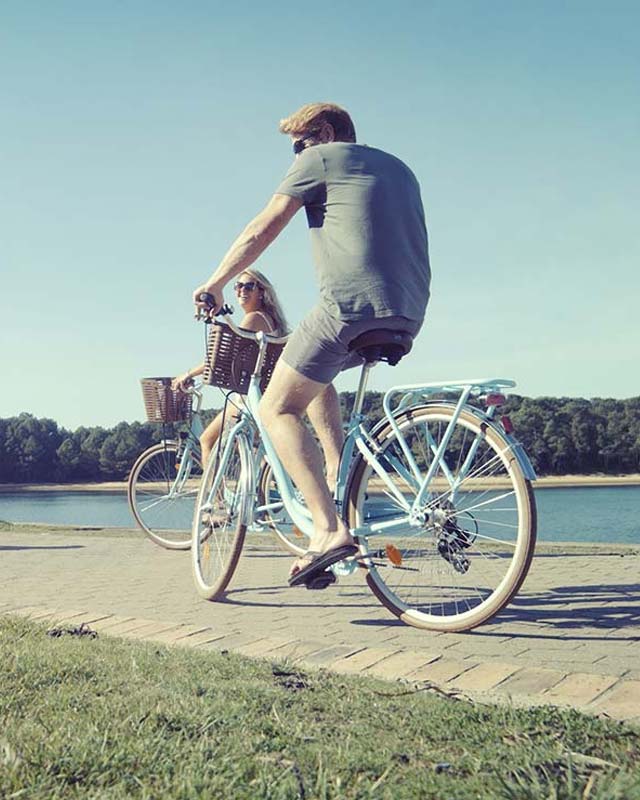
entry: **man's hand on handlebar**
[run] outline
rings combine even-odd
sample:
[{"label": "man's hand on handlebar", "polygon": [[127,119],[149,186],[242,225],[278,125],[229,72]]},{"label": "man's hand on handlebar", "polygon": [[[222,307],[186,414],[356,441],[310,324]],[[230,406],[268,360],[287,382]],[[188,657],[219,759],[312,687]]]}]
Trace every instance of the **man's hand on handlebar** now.
[{"label": "man's hand on handlebar", "polygon": [[195,289],[193,296],[193,300],[196,310],[198,316],[205,316],[209,318],[217,314],[224,305],[224,299],[222,289],[216,286],[204,284]]},{"label": "man's hand on handlebar", "polygon": [[196,308],[196,319],[205,321],[206,322],[211,321],[213,317],[232,314],[233,308],[225,303],[221,287],[220,289],[210,284],[204,284],[195,290],[193,296],[193,301]]}]

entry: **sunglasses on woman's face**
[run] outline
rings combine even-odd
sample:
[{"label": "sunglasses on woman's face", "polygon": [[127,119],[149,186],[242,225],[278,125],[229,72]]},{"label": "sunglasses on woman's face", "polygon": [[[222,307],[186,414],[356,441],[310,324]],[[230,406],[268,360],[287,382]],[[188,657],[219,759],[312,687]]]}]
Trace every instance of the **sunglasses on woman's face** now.
[{"label": "sunglasses on woman's face", "polygon": [[251,281],[245,282],[237,281],[234,285],[234,290],[238,294],[244,290],[250,292],[259,287],[256,281]]}]

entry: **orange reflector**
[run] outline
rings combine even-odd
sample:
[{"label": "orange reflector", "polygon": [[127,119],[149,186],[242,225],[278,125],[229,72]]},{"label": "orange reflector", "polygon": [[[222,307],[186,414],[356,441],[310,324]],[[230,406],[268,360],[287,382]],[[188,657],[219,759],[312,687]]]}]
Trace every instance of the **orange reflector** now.
[{"label": "orange reflector", "polygon": [[294,525],[292,528],[292,531],[295,537],[300,539],[304,538],[304,535],[297,526]]},{"label": "orange reflector", "polygon": [[203,560],[208,561],[210,556],[210,544],[208,540],[204,543],[203,548]]},{"label": "orange reflector", "polygon": [[400,566],[402,563],[402,556],[398,548],[391,544],[386,544],[385,549],[386,555],[390,562],[395,566]]}]

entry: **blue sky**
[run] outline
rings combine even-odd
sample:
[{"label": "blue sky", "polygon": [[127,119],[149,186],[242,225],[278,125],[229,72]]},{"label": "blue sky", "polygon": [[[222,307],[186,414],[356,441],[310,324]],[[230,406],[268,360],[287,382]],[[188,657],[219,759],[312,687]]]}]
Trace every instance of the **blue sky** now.
[{"label": "blue sky", "polygon": [[[5,0],[0,9],[0,169],[1,371],[0,417],[28,411],[71,428],[144,418],[138,378],[177,373],[201,360],[203,331],[191,318],[191,290],[208,276],[241,228],[266,202],[291,162],[290,142],[276,131],[278,120],[306,102],[331,99],[350,109],[362,142],[386,149],[406,160],[420,180],[430,235],[433,283],[426,324],[411,356],[394,369],[378,367],[372,385],[484,376],[515,378],[523,395],[630,397],[639,394],[637,308],[640,289],[637,217],[639,204],[640,62],[635,36],[640,22],[640,5],[634,2],[364,2],[311,4],[234,2],[42,2]],[[299,214],[258,264],[275,282],[292,323],[314,304],[315,288],[304,214]],[[339,388],[352,388],[354,373],[340,379]]]}]

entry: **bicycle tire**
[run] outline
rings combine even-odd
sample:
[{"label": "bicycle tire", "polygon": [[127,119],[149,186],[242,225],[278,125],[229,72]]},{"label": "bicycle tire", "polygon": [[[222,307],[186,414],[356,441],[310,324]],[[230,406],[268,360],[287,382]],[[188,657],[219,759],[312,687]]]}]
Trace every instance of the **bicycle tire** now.
[{"label": "bicycle tire", "polygon": [[[191,545],[191,525],[197,492],[192,479],[183,490],[176,492],[172,495],[171,491],[177,475],[176,457],[179,451],[178,441],[168,440],[146,449],[137,459],[130,472],[127,485],[127,497],[130,509],[137,524],[149,539],[165,549],[178,550],[187,550]],[[194,458],[193,452],[189,457]]]},{"label": "bicycle tire", "polygon": [[[226,461],[221,463],[216,452],[212,453],[203,475],[193,519],[191,544],[193,577],[199,596],[211,601],[221,599],[236,569],[246,535],[246,507],[248,495],[246,477],[249,473],[250,449],[245,435],[241,432],[234,435]],[[222,441],[220,453],[223,458],[227,442]]]},{"label": "bicycle tire", "polygon": [[[536,535],[536,508],[530,481],[526,479],[508,441],[494,425],[470,409],[461,412],[443,458],[454,479],[468,458],[471,471],[462,479],[455,493],[440,466],[424,509],[430,516],[418,527],[409,526],[399,534],[373,534],[360,539],[361,562],[367,569],[366,582],[381,603],[405,623],[419,628],[447,631],[469,630],[489,620],[510,602],[526,577],[534,551]],[[345,513],[346,521],[352,529],[378,521],[406,518],[399,496],[396,500],[388,489],[380,495],[380,485],[386,486],[360,453],[351,468]],[[410,408],[395,418],[423,476],[433,457],[433,444],[437,447],[454,413],[453,405],[436,403]],[[387,477],[410,505],[417,493],[416,480],[410,477],[407,459],[389,422],[373,431],[378,462],[382,464]],[[475,456],[471,449],[477,440]]]}]

